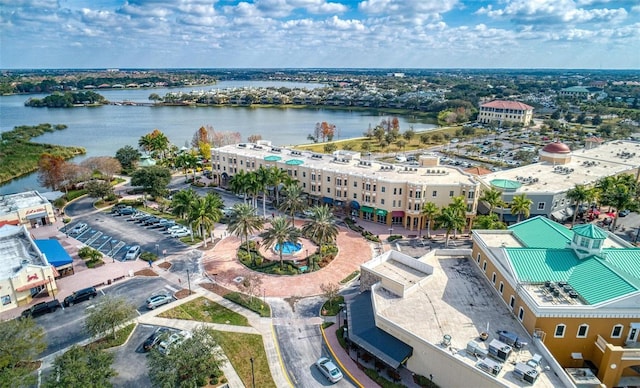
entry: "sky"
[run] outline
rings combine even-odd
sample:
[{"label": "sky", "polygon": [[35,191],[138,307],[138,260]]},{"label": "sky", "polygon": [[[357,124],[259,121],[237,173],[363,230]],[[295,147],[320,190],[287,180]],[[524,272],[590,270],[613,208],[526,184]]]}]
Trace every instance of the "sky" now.
[{"label": "sky", "polygon": [[263,0],[0,0],[0,69],[131,68],[556,68],[579,69],[640,69],[640,0]]}]

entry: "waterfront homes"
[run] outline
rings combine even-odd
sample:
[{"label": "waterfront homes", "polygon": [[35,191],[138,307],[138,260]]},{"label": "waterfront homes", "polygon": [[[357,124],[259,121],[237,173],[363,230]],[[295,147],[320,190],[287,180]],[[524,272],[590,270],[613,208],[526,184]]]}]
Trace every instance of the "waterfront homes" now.
[{"label": "waterfront homes", "polygon": [[41,293],[54,293],[57,288],[55,280],[58,274],[38,245],[31,237],[25,226],[4,225],[0,227],[0,312],[27,304],[36,296]]},{"label": "waterfront homes", "polygon": [[54,210],[50,202],[36,191],[25,192],[0,196],[0,226],[8,224],[13,225],[27,225],[34,227],[37,225],[46,225],[56,221]]},{"label": "waterfront homes", "polygon": [[473,230],[472,261],[498,297],[530,335],[541,342],[563,368],[587,367],[606,387],[619,386],[624,378],[640,379],[640,251],[622,239],[591,224],[575,226],[572,230],[543,217],[535,217],[512,226],[507,230]]},{"label": "waterfront homes", "polygon": [[[512,215],[509,206],[514,196],[524,194],[533,201],[530,211],[531,216],[542,215],[561,222],[571,218],[575,208],[566,196],[567,192],[578,184],[592,186],[601,178],[627,173],[637,175],[640,164],[640,143],[628,141],[615,141],[604,143],[597,141],[588,141],[589,148],[571,151],[567,145],[557,142],[549,143],[539,151],[540,162],[512,169],[500,171],[479,177],[483,191],[494,187],[503,193],[502,200],[508,205],[503,208],[494,209],[495,213],[502,214],[504,221],[511,222],[516,221],[516,216]],[[484,204],[479,204],[481,214],[489,210]]]},{"label": "waterfront homes", "polygon": [[[428,378],[441,387],[519,387],[533,383],[537,387],[549,387],[571,386],[570,378],[537,341],[532,339],[485,280],[470,258],[470,249],[452,250],[434,250],[419,258],[414,258],[397,251],[388,251],[361,265],[360,294],[346,301],[349,343],[356,347],[359,361],[374,357],[376,368],[396,371],[405,367],[414,373]],[[516,339],[511,346],[502,341],[498,331],[510,332],[509,339]],[[533,367],[526,364],[532,360],[537,360]]]},{"label": "waterfront homes", "polygon": [[477,121],[481,123],[489,123],[494,122],[500,125],[504,122],[520,123],[524,125],[527,125],[531,123],[533,118],[533,107],[523,103],[516,101],[494,100],[480,105],[480,109],[478,114]]},{"label": "waterfront homes", "polygon": [[212,171],[222,186],[226,186],[232,176],[240,171],[255,171],[261,167],[276,167],[287,172],[289,176],[299,181],[311,204],[326,204],[344,210],[346,214],[369,221],[387,225],[392,229],[393,225],[400,225],[411,230],[418,230],[426,227],[426,219],[421,213],[424,203],[432,202],[440,207],[449,205],[454,197],[463,196],[467,205],[467,221],[469,225],[476,212],[476,207],[479,185],[472,176],[456,168],[440,166],[436,155],[422,155],[417,162],[397,164],[379,162],[353,151],[337,151],[329,155],[272,146],[269,141],[261,141],[257,144],[243,143],[212,149]]}]

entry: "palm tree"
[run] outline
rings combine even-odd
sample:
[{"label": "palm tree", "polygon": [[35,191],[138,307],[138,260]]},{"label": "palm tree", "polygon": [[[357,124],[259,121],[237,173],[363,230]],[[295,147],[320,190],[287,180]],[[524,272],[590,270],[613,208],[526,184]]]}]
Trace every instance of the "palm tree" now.
[{"label": "palm tree", "polygon": [[585,202],[590,200],[593,196],[592,190],[583,185],[577,184],[572,189],[568,190],[566,196],[575,203],[575,207],[574,214],[572,220],[571,226],[573,227],[575,223],[581,205]]},{"label": "palm tree", "polygon": [[196,156],[189,152],[183,152],[176,158],[175,163],[177,168],[182,168],[185,175],[185,179],[187,179],[188,170],[191,169],[193,170],[193,178],[195,182],[197,164],[198,160]]},{"label": "palm tree", "polygon": [[445,246],[448,246],[449,242],[449,236],[452,230],[458,230],[464,228],[465,224],[466,224],[464,216],[461,215],[457,209],[449,206],[442,209],[440,213],[435,217],[435,225],[438,229],[442,228],[446,230],[445,241]]},{"label": "palm tree", "polygon": [[485,230],[490,229],[505,229],[507,228],[505,224],[499,220],[497,214],[490,214],[486,215],[479,215],[474,221],[473,229],[481,229]]},{"label": "palm tree", "polygon": [[[254,207],[248,204],[243,203],[239,203],[234,206],[230,221],[228,225],[228,231],[240,238],[241,242],[244,236],[247,246],[246,251],[249,252],[249,235],[254,233],[262,229],[264,224],[264,218],[259,217]],[[253,263],[255,266],[255,257]]]},{"label": "palm tree", "polygon": [[[450,202],[449,207],[453,208],[465,221],[465,227],[466,225],[466,217],[467,203],[466,205],[464,196],[458,196],[453,198],[451,204]],[[454,239],[455,237],[458,229],[454,229]]]},{"label": "palm tree", "polygon": [[489,214],[493,213],[493,211],[496,207],[500,207],[504,205],[502,198],[502,192],[492,187],[491,189],[483,192],[479,200],[486,202],[489,206]]},{"label": "palm tree", "polygon": [[276,199],[276,206],[279,206],[280,202],[279,198],[280,184],[286,182],[288,182],[290,178],[286,171],[282,170],[275,166],[274,166],[269,169],[269,184],[273,186]]},{"label": "palm tree", "polygon": [[207,235],[211,233],[215,223],[221,219],[222,213],[223,202],[219,195],[215,193],[209,193],[204,197],[199,197],[194,203],[193,201],[188,215],[188,219],[193,228],[199,229],[198,230],[203,239],[205,249],[207,246]]},{"label": "palm tree", "polygon": [[186,217],[190,210],[191,204],[197,200],[198,196],[196,192],[192,188],[187,190],[182,190],[174,194],[172,199],[171,206],[171,213],[183,219]]},{"label": "palm tree", "polygon": [[257,189],[262,192],[263,217],[267,218],[266,217],[266,200],[271,177],[270,176],[270,170],[262,166],[260,166],[258,170],[255,171],[256,181],[257,185]]},{"label": "palm tree", "polygon": [[431,202],[426,202],[423,206],[422,212],[421,212],[427,219],[427,238],[430,238],[430,234],[431,222],[439,213],[439,209],[435,203]]},{"label": "palm tree", "polygon": [[527,198],[526,194],[522,193],[524,194],[514,196],[511,205],[511,215],[517,215],[517,222],[519,222],[522,214],[526,220],[530,215],[530,209],[533,202],[531,199]]},{"label": "palm tree", "polygon": [[[284,217],[276,217],[271,222],[271,227],[259,235],[263,238],[263,243],[270,248],[276,245],[276,244],[282,248],[284,243],[289,242],[294,244],[298,243],[300,235],[300,231],[294,226]],[[280,267],[284,269],[282,249],[279,249]]]},{"label": "palm tree", "polygon": [[293,225],[295,218],[294,216],[296,212],[302,211],[307,208],[307,204],[305,198],[303,198],[303,192],[302,188],[297,181],[291,183],[286,185],[283,190],[283,193],[285,197],[280,204],[279,209],[280,210],[291,215],[291,221]]},{"label": "palm tree", "polygon": [[[625,209],[636,210],[638,209],[638,204],[635,198],[635,187],[631,187],[627,182],[622,181],[615,185],[613,189],[606,194],[610,205],[614,207],[618,212]],[[611,225],[611,230],[615,230],[618,218],[619,217],[613,217],[613,221]]]},{"label": "palm tree", "polygon": [[233,175],[229,181],[229,187],[231,191],[235,194],[242,194],[245,204],[247,200],[247,195],[250,189],[249,185],[250,183],[249,173],[243,170],[241,170],[234,175]]},{"label": "palm tree", "polygon": [[311,208],[311,214],[310,218],[302,227],[302,231],[305,236],[310,236],[310,238],[319,244],[321,254],[323,246],[334,240],[338,234],[338,228],[335,224],[335,219],[331,210],[328,206],[324,205],[325,206],[315,206]]}]

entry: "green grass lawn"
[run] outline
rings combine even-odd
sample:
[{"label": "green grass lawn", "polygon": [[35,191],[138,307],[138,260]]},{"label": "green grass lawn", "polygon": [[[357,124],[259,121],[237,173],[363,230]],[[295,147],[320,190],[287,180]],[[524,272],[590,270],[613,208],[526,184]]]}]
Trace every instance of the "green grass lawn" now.
[{"label": "green grass lawn", "polygon": [[271,375],[263,343],[262,336],[254,334],[249,334],[237,333],[214,331],[214,336],[217,342],[221,347],[246,387],[252,387],[252,369],[250,359],[253,358],[253,365],[255,380],[255,386],[263,388],[268,387],[277,387]]},{"label": "green grass lawn", "polygon": [[164,318],[191,320],[203,322],[234,325],[241,326],[250,326],[246,317],[235,312],[223,306],[204,297],[200,297],[192,301],[183,304],[160,314],[158,316]]}]

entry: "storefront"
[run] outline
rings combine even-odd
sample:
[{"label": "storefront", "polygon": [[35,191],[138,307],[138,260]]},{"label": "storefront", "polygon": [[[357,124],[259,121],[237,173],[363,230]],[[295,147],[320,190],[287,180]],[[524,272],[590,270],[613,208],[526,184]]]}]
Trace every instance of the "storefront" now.
[{"label": "storefront", "polygon": [[32,228],[47,225],[56,221],[55,213],[53,207],[50,202],[36,191],[33,191],[2,196],[0,200],[0,226],[5,225],[25,225]]}]

